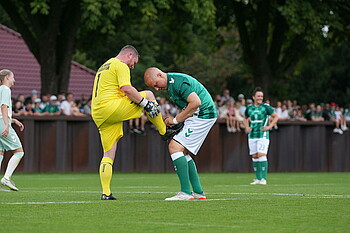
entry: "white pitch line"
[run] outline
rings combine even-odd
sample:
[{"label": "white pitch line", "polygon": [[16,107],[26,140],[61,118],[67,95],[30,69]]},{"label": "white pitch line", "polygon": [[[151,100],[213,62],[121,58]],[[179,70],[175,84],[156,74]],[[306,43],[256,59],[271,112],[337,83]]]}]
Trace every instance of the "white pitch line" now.
[{"label": "white pitch line", "polygon": [[61,202],[22,202],[6,203],[0,203],[0,204],[5,205],[33,205],[37,204],[41,205],[48,204],[74,204],[91,203],[97,203],[97,201],[65,201]]}]

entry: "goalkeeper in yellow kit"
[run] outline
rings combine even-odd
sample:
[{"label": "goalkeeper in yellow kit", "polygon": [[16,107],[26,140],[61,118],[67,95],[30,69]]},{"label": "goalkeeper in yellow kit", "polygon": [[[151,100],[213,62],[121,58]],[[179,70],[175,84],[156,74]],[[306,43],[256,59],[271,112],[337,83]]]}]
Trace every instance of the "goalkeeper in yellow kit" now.
[{"label": "goalkeeper in yellow kit", "polygon": [[102,200],[116,200],[110,190],[110,184],[112,176],[112,168],[117,147],[117,142],[123,135],[123,121],[140,117],[143,109],[145,110],[149,119],[157,128],[163,139],[167,140],[177,133],[175,129],[166,128],[161,115],[159,107],[155,100],[154,94],[150,91],[145,91],[139,92],[131,85],[130,76],[130,70],[137,64],[140,57],[137,50],[131,45],[124,46],[117,56],[106,61],[98,70],[95,77],[92,95],[92,117],[99,130],[104,153],[100,166],[99,173],[102,186]]}]

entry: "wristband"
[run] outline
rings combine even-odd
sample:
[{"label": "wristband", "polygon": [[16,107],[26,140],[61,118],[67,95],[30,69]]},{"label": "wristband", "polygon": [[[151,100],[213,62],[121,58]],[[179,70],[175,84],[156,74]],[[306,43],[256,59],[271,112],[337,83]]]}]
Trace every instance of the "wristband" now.
[{"label": "wristband", "polygon": [[173,118],[173,124],[177,125],[179,123],[176,119],[176,118],[177,117]]},{"label": "wristband", "polygon": [[138,105],[143,106],[141,107],[145,107],[147,105],[148,101],[147,99],[143,98],[142,99]]}]

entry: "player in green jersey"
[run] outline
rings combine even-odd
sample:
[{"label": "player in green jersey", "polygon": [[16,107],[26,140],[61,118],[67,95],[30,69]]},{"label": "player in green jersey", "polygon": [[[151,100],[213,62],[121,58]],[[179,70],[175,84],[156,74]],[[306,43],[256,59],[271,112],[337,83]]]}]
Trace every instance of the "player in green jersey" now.
[{"label": "player in green jersey", "polygon": [[11,123],[18,125],[21,131],[24,129],[24,125],[17,120],[12,118],[12,110],[11,91],[10,87],[13,86],[15,81],[13,72],[4,68],[3,70],[0,70],[0,104],[1,108],[0,115],[0,167],[1,169],[1,163],[3,159],[4,151],[10,151],[14,154],[9,161],[4,176],[1,180],[1,184],[5,186],[14,191],[18,191],[18,189],[15,185],[11,179],[12,174],[18,165],[24,154],[23,148],[21,143],[14,129],[12,128]]},{"label": "player in green jersey", "polygon": [[[217,112],[214,102],[206,88],[202,84],[192,77],[188,75],[179,73],[163,73],[160,69],[153,67],[146,70],[144,77],[146,85],[153,88],[157,91],[162,90],[167,90],[171,100],[176,106],[183,110],[174,117],[168,117],[165,121],[166,125],[176,127],[180,123],[184,123],[184,128],[169,142],[169,151],[180,182],[181,190],[178,194],[165,200],[169,201],[178,200],[192,200],[197,199],[201,200],[206,198],[201,185],[195,163],[190,155],[196,155],[210,130],[216,121],[217,117]],[[193,192],[190,191],[192,186]]]},{"label": "player in green jersey", "polygon": [[[254,104],[248,106],[245,112],[245,116],[244,123],[247,133],[249,133],[248,138],[249,150],[252,157],[253,167],[255,172],[256,178],[251,184],[259,184],[266,185],[267,183],[266,181],[268,168],[267,153],[269,146],[269,130],[277,123],[278,119],[277,113],[274,110],[270,105],[263,103],[264,94],[261,88],[257,86],[253,92],[252,97],[254,101]],[[270,115],[273,119],[268,125]]]}]

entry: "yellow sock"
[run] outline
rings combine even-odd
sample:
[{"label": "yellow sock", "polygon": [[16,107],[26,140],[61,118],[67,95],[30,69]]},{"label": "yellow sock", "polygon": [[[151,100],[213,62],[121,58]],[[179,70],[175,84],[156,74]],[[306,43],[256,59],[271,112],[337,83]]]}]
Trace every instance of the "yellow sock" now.
[{"label": "yellow sock", "polygon": [[148,114],[146,114],[151,123],[155,125],[157,128],[160,135],[164,135],[166,132],[166,126],[163,120],[162,114],[160,112],[159,115],[154,118],[149,117]]},{"label": "yellow sock", "polygon": [[107,157],[103,157],[100,164],[100,169],[99,171],[103,194],[105,194],[109,196],[111,193],[110,188],[110,184],[112,177],[113,169],[112,171],[113,161],[111,158]]}]

